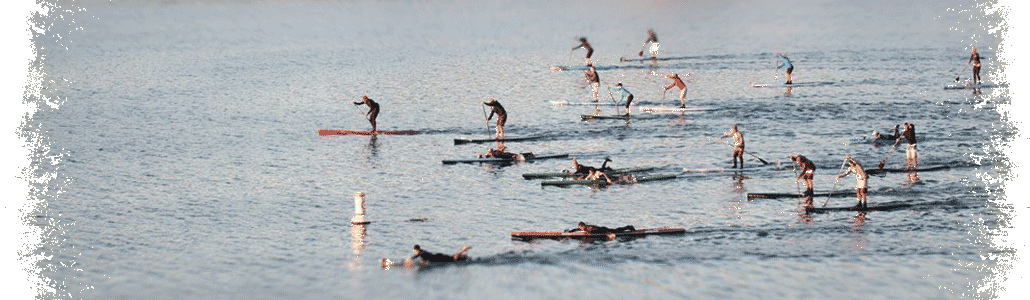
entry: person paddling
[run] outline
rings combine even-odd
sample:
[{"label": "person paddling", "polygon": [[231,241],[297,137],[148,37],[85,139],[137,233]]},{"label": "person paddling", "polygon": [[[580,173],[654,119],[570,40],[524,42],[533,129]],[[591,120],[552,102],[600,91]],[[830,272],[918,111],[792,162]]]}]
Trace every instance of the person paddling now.
[{"label": "person paddling", "polygon": [[592,88],[593,102],[598,102],[599,77],[599,76],[593,64],[588,64],[589,69],[584,72],[586,79]]},{"label": "person paddling", "polygon": [[367,95],[363,95],[362,102],[354,102],[353,105],[365,105],[369,107],[369,111],[365,115],[372,127],[372,133],[376,133],[376,119],[380,108],[379,104],[372,100]]},{"label": "person paddling", "polygon": [[420,246],[416,244],[413,248],[414,255],[402,262],[394,263],[385,258],[381,260],[381,267],[385,269],[394,266],[404,265],[409,266],[413,264],[415,259],[421,258],[420,264],[424,265],[430,262],[437,262],[441,263],[450,262],[465,261],[469,260],[469,256],[463,254],[471,248],[470,246],[465,246],[455,254],[449,255],[438,253],[434,253],[422,250]]},{"label": "person paddling", "polygon": [[849,155],[845,156],[849,166],[846,172],[837,178],[843,178],[850,174],[854,174],[857,180],[856,187],[856,196],[858,203],[856,204],[856,208],[866,208],[867,206],[866,200],[867,188],[867,175],[862,166]]},{"label": "person paddling", "polygon": [[813,178],[816,167],[812,161],[801,155],[792,155],[789,156],[791,161],[797,164],[800,170],[800,174],[796,177],[796,181],[803,181],[805,188],[804,196],[806,197],[806,207],[812,206],[813,188]]},{"label": "person paddling", "polygon": [[971,55],[967,63],[972,63],[973,69],[972,68],[973,76],[973,84],[977,84],[982,83],[980,76],[981,63],[980,59],[980,55],[978,54],[976,46],[973,46]]},{"label": "person paddling", "polygon": [[620,92],[620,101],[625,96],[625,105],[626,115],[629,115],[630,111],[630,107],[632,102],[634,98],[634,95],[624,87],[622,83],[619,82],[615,84],[615,91]]},{"label": "person paddling", "polygon": [[740,164],[740,168],[743,169],[744,167],[743,159],[744,147],[744,141],[742,133],[738,129],[737,125],[733,125],[730,132],[725,133],[719,138],[732,137],[733,139],[733,168],[737,168],[737,162],[739,158]]},{"label": "person paddling", "polygon": [[685,84],[679,76],[675,72],[671,75],[667,75],[666,77],[674,81],[672,83],[665,87],[665,91],[666,91],[674,87],[676,87],[680,89],[679,99],[681,100],[681,104],[680,108],[685,108],[685,95],[687,92],[687,88]]},{"label": "person paddling", "polygon": [[488,97],[488,101],[483,103],[483,104],[491,107],[491,112],[487,118],[488,122],[495,114],[497,115],[496,128],[496,139],[500,140],[504,138],[504,133],[503,128],[506,121],[507,116],[506,111],[502,105],[494,99],[492,97]]},{"label": "person paddling", "polygon": [[914,124],[907,122],[903,125],[905,126],[903,130],[900,134],[897,141],[900,141],[902,137],[907,141],[908,145],[906,152],[906,169],[911,170],[917,170],[917,148],[916,144],[917,142],[915,133]]},{"label": "person paddling", "polygon": [[641,58],[643,55],[643,49],[646,48],[648,43],[651,43],[649,51],[651,55],[652,62],[656,62],[656,60],[660,44],[659,43],[655,33],[652,29],[648,29],[647,33],[648,35],[647,39],[643,42],[642,49],[638,54]]},{"label": "person paddling", "polygon": [[580,37],[579,40],[581,44],[573,48],[572,47],[572,51],[582,48],[586,49],[585,62],[588,66],[592,64],[591,59],[591,57],[593,53],[593,49],[585,37]]},{"label": "person paddling", "polygon": [[636,229],[631,225],[615,228],[610,228],[602,226],[593,225],[587,224],[581,221],[577,224],[577,228],[566,230],[564,232],[583,232],[589,234],[603,234],[607,235],[609,239],[615,239],[615,234],[636,231]]},{"label": "person paddling", "polygon": [[775,55],[779,60],[777,68],[779,70],[785,70],[786,81],[785,84],[792,84],[792,72],[794,68],[793,62],[787,57],[785,53],[780,52]]}]

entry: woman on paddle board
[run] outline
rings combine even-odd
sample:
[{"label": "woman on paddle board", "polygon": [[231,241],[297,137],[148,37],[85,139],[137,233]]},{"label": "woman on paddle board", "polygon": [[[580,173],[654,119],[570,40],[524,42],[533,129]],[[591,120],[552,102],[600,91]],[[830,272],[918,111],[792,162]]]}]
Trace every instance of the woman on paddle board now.
[{"label": "woman on paddle board", "polygon": [[616,89],[615,90],[619,92],[620,92],[620,101],[624,96],[626,100],[625,105],[626,115],[628,116],[630,112],[630,106],[632,102],[634,97],[632,93],[625,89],[622,83],[620,82],[619,82],[615,84]]},{"label": "woman on paddle board", "polygon": [[376,132],[376,119],[380,108],[379,104],[372,100],[367,95],[363,95],[362,102],[354,102],[354,105],[361,105],[363,104],[369,107],[369,111],[366,113],[366,117],[370,123],[372,127],[372,133]]},{"label": "woman on paddle board", "polygon": [[796,178],[796,182],[802,180],[805,187],[806,207],[812,206],[813,186],[813,178],[816,167],[812,161],[801,155],[796,155],[790,154],[790,160],[799,165],[800,173]]},{"label": "woman on paddle board", "polygon": [[507,115],[505,110],[501,104],[491,97],[488,97],[488,101],[483,103],[483,104],[491,107],[491,111],[487,119],[488,121],[496,114],[498,118],[496,122],[496,139],[500,140],[504,138],[504,134],[503,129],[506,119]]},{"label": "woman on paddle board", "polygon": [[592,88],[593,100],[595,103],[598,102],[599,77],[599,76],[593,64],[588,63],[589,68],[584,74],[588,82]]},{"label": "woman on paddle board", "polygon": [[585,56],[585,63],[588,65],[592,65],[591,58],[593,51],[593,49],[585,37],[580,37],[579,40],[581,44],[571,49],[574,51],[580,48],[584,48],[587,52]]},{"label": "woman on paddle board", "polygon": [[719,138],[732,137],[733,139],[733,143],[734,147],[733,152],[733,168],[737,168],[737,162],[739,158],[740,164],[740,168],[743,169],[744,167],[743,161],[744,145],[744,140],[742,134],[738,129],[737,125],[733,125],[730,132],[725,133]]},{"label": "woman on paddle board", "polygon": [[906,122],[903,130],[898,138],[899,142],[901,138],[905,138],[908,143],[908,146],[906,152],[906,168],[913,171],[917,169],[917,153],[916,138],[915,133],[914,124]]},{"label": "woman on paddle board", "polygon": [[973,73],[973,84],[977,84],[981,83],[981,79],[979,73],[980,73],[981,65],[980,57],[977,51],[976,46],[973,46],[972,51],[971,57],[967,63],[972,63],[973,67],[972,71]]},{"label": "woman on paddle board", "polygon": [[681,90],[679,95],[681,102],[680,108],[685,108],[685,95],[687,91],[687,87],[680,77],[675,72],[671,75],[667,75],[666,77],[673,80],[672,83],[665,87],[665,91],[675,87],[679,88]]},{"label": "woman on paddle board", "polygon": [[856,197],[858,202],[856,205],[857,208],[866,208],[867,206],[866,202],[867,184],[867,175],[862,166],[849,155],[845,156],[848,163],[849,163],[849,167],[846,172],[837,178],[843,178],[850,174],[854,174],[857,180],[856,187]]}]

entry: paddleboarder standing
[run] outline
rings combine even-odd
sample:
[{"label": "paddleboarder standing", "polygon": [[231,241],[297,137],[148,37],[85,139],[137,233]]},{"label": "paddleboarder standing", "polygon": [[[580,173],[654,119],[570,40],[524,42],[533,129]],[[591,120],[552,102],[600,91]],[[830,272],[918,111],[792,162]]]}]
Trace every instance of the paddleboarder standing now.
[{"label": "paddleboarder standing", "polygon": [[732,137],[733,139],[733,168],[737,168],[737,162],[739,158],[740,164],[740,168],[743,169],[744,167],[743,161],[744,145],[744,141],[742,133],[738,129],[738,125],[733,125],[730,132],[725,133],[719,138]]},{"label": "paddleboarder standing", "polygon": [[588,65],[592,65],[591,58],[593,51],[593,49],[585,37],[580,37],[579,40],[581,44],[571,49],[574,51],[580,48],[584,48],[587,52],[585,56],[585,63]]},{"label": "paddleboarder standing", "polygon": [[487,119],[488,121],[496,114],[498,118],[496,122],[496,139],[500,140],[504,138],[504,134],[503,129],[506,119],[507,115],[505,110],[501,104],[491,97],[488,97],[488,101],[483,103],[483,104],[491,107],[491,111]]},{"label": "paddleboarder standing", "polygon": [[423,260],[419,263],[425,265],[428,262],[453,262],[469,260],[468,256],[463,254],[471,248],[470,246],[465,246],[455,254],[449,255],[438,253],[434,253],[422,250],[420,246],[416,244],[413,248],[414,255],[402,262],[394,263],[385,258],[381,260],[381,267],[385,269],[394,266],[402,265],[409,266],[413,263],[415,258],[420,258]]},{"label": "paddleboarder standing", "polygon": [[594,103],[598,102],[599,77],[593,64],[587,63],[589,69],[583,73],[585,76],[592,89]]},{"label": "paddleboarder standing", "polygon": [[785,53],[780,52],[775,55],[779,60],[777,68],[779,70],[785,70],[786,81],[785,84],[792,84],[792,73],[794,66],[791,60],[787,57]]},{"label": "paddleboarder standing", "polygon": [[908,146],[906,152],[906,169],[915,171],[917,168],[917,148],[916,144],[917,142],[915,133],[914,124],[906,122],[902,131],[896,143],[900,142],[901,138],[907,139]]},{"label": "paddleboarder standing", "polygon": [[641,58],[643,55],[643,49],[646,48],[648,43],[651,43],[649,51],[651,55],[652,62],[656,62],[656,59],[660,45],[653,29],[648,29],[647,34],[649,35],[645,41],[642,46],[642,50],[638,54]]},{"label": "paddleboarder standing", "polygon": [[843,178],[850,174],[854,174],[857,180],[856,187],[856,197],[858,202],[856,206],[858,208],[866,208],[867,206],[866,200],[867,188],[867,175],[862,166],[849,155],[845,156],[848,163],[849,163],[849,167],[846,172],[837,178]]},{"label": "paddleboarder standing", "polygon": [[813,188],[813,175],[816,167],[812,161],[801,155],[792,155],[789,156],[792,161],[799,165],[800,173],[796,178],[796,182],[802,180],[806,190],[805,189],[804,195],[806,198],[806,207],[812,206]]},{"label": "paddleboarder standing", "polygon": [[971,55],[969,61],[966,63],[972,63],[973,69],[972,68],[973,76],[973,84],[978,84],[982,82],[980,77],[980,73],[981,65],[980,56],[977,51],[976,46],[973,46]]},{"label": "paddleboarder standing", "polygon": [[363,95],[362,102],[354,102],[353,105],[365,105],[369,107],[369,111],[365,115],[372,127],[372,132],[375,133],[376,131],[376,119],[379,112],[380,108],[379,104],[372,100],[367,95]]},{"label": "paddleboarder standing", "polygon": [[681,89],[679,96],[680,100],[681,100],[681,104],[680,108],[685,108],[685,95],[687,91],[687,87],[680,77],[675,72],[671,75],[667,75],[666,77],[674,81],[663,89],[666,91],[674,87]]},{"label": "paddleboarder standing", "polygon": [[625,103],[626,115],[629,115],[630,111],[630,106],[634,98],[634,96],[631,92],[624,88],[623,84],[621,82],[615,83],[616,91],[620,92],[620,99],[625,98]]}]

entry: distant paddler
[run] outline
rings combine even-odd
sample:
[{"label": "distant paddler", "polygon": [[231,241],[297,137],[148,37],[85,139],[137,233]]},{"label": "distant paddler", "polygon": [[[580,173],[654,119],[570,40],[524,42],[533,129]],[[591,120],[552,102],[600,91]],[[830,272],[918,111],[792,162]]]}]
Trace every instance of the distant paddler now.
[{"label": "distant paddler", "polygon": [[471,247],[466,245],[456,253],[452,255],[448,255],[439,253],[434,253],[422,250],[419,245],[414,245],[413,250],[414,255],[401,262],[397,262],[395,263],[385,258],[381,260],[381,267],[385,269],[395,266],[403,266],[410,267],[415,265],[415,259],[422,258],[418,265],[425,265],[430,262],[450,262],[465,261],[470,260],[468,256],[464,254]]},{"label": "distant paddler", "polygon": [[372,100],[367,95],[363,95],[362,102],[356,102],[352,103],[357,106],[358,105],[365,105],[369,107],[369,111],[365,115],[367,119],[370,123],[372,127],[372,133],[376,133],[376,119],[379,112],[380,108],[379,104]]},{"label": "distant paddler", "polygon": [[619,100],[625,98],[625,106],[626,114],[629,115],[630,111],[630,107],[633,100],[634,96],[631,92],[626,89],[621,82],[615,83],[614,90],[620,93]]},{"label": "distant paddler", "polygon": [[638,56],[643,57],[644,48],[647,48],[648,43],[651,44],[649,49],[650,55],[651,53],[652,62],[656,62],[656,60],[660,44],[659,43],[655,33],[652,29],[648,29],[647,34],[648,35],[642,46],[642,50],[638,54]]},{"label": "distant paddler", "polygon": [[599,78],[599,76],[593,64],[588,63],[587,66],[590,68],[584,72],[586,79],[592,88],[593,102],[598,102]]},{"label": "distant paddler", "polygon": [[589,234],[605,234],[611,239],[615,238],[615,234],[620,233],[636,231],[635,227],[631,225],[615,228],[610,228],[602,226],[593,225],[587,224],[581,221],[577,224],[577,228],[566,230],[564,232],[583,232]]},{"label": "distant paddler", "polygon": [[[908,122],[904,123],[905,127],[898,138],[898,142],[900,142],[901,138],[905,138],[908,144],[906,154],[906,169],[915,171],[917,168],[917,148],[916,144],[917,142],[915,133],[914,124]],[[895,145],[898,143],[896,141]]]},{"label": "distant paddler", "polygon": [[743,159],[744,149],[744,141],[742,133],[738,129],[738,125],[733,125],[730,131],[723,134],[720,139],[728,137],[732,137],[734,149],[733,150],[733,168],[737,168],[737,162],[739,158],[740,164],[740,168],[743,169],[744,167]]},{"label": "distant paddler", "polygon": [[785,84],[792,84],[792,72],[794,68],[793,62],[787,57],[785,53],[781,52],[777,52],[776,56],[779,60],[777,68],[779,70],[785,70],[786,81]]},{"label": "distant paddler", "polygon": [[800,171],[796,178],[796,182],[802,181],[806,189],[804,195],[806,198],[806,206],[812,206],[813,188],[813,178],[816,167],[812,161],[801,155],[792,155],[789,156],[791,161],[797,164]]},{"label": "distant paddler", "polygon": [[582,38],[579,38],[580,43],[581,44],[571,49],[573,50],[572,51],[582,48],[586,49],[587,52],[585,56],[585,62],[588,66],[592,64],[591,57],[593,53],[593,49],[585,37],[580,37]]},{"label": "distant paddler", "polygon": [[504,138],[504,133],[503,128],[506,121],[507,116],[506,111],[501,104],[491,97],[488,97],[488,101],[483,103],[483,104],[491,107],[491,112],[487,118],[488,122],[495,114],[497,115],[496,128],[496,139],[500,140]]},{"label": "distant paddler", "polygon": [[846,157],[846,161],[848,162],[849,166],[847,170],[844,174],[838,176],[838,178],[843,178],[850,174],[854,174],[857,180],[856,189],[856,195],[858,203],[857,202],[856,208],[866,208],[867,206],[866,200],[867,188],[867,175],[862,166],[848,154]]},{"label": "distant paddler", "polygon": [[971,55],[967,64],[972,64],[973,68],[972,67],[973,77],[973,84],[977,84],[982,82],[980,75],[981,63],[980,59],[980,55],[978,54],[976,46],[973,46]]},{"label": "distant paddler", "polygon": [[666,77],[674,81],[663,89],[666,91],[674,87],[676,87],[680,89],[679,99],[681,100],[681,104],[680,108],[685,108],[685,95],[687,92],[687,88],[685,84],[679,76],[675,72],[671,75],[667,75]]}]

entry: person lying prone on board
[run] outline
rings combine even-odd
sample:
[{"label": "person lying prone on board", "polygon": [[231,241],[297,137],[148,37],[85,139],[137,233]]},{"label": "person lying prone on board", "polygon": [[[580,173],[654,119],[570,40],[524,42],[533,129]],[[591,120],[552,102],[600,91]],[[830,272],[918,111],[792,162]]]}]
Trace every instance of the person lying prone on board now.
[{"label": "person lying prone on board", "polygon": [[602,171],[594,169],[596,170],[590,170],[590,174],[581,179],[588,180],[598,180],[603,178],[608,184],[621,183],[636,183],[637,181],[635,176],[629,175],[616,175],[614,179],[606,173]]},{"label": "person lying prone on board", "polygon": [[583,232],[589,234],[603,234],[607,235],[609,239],[614,239],[615,234],[627,232],[636,231],[636,229],[631,225],[615,228],[614,229],[602,226],[590,225],[582,221],[578,223],[577,228],[573,229],[565,230],[565,232]]},{"label": "person lying prone on board", "polygon": [[610,171],[612,168],[607,167],[607,163],[612,161],[610,157],[606,157],[600,168],[596,168],[580,164],[578,162],[574,157],[572,160],[572,174],[582,176],[589,176],[591,173],[591,171]]},{"label": "person lying prone on board", "polygon": [[486,154],[480,155],[480,157],[493,158],[500,158],[515,161],[522,162],[535,157],[532,152],[522,153],[512,153],[504,151],[506,149],[503,145],[497,149],[489,149]]},{"label": "person lying prone on board", "polygon": [[420,246],[416,244],[413,248],[413,256],[410,257],[401,262],[393,262],[385,258],[381,260],[381,267],[385,269],[395,266],[400,266],[411,267],[417,264],[414,259],[421,258],[417,265],[425,265],[430,262],[449,262],[466,261],[470,259],[464,253],[472,247],[466,245],[456,253],[452,255],[448,255],[439,253],[434,253],[422,250]]}]

